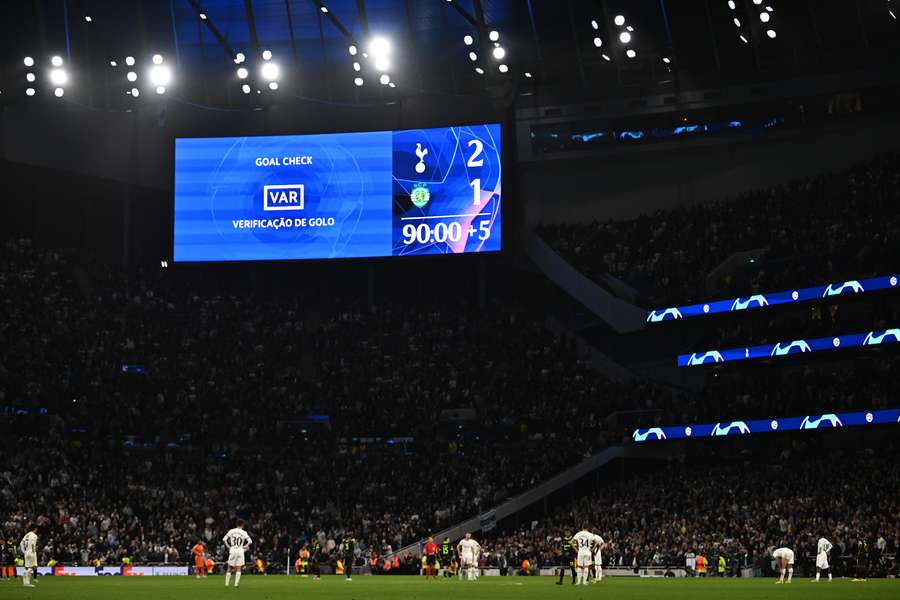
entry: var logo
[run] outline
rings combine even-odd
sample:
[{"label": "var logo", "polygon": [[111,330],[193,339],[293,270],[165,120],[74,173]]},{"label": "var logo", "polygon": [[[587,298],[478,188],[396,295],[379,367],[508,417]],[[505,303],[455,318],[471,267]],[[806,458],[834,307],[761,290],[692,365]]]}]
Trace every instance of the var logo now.
[{"label": "var logo", "polygon": [[304,209],[304,184],[287,184],[285,185],[270,185],[264,186],[264,211],[292,211]]}]

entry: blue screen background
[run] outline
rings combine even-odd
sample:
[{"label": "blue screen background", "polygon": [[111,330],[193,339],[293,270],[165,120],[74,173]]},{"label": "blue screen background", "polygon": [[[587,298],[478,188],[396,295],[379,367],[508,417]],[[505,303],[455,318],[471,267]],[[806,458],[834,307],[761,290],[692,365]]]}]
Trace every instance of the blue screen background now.
[{"label": "blue screen background", "polygon": [[[314,135],[214,138],[182,138],[175,141],[174,260],[181,262],[351,258],[402,255],[497,251],[501,250],[500,189],[501,174],[500,125],[484,125],[467,127]],[[454,243],[403,239],[402,230],[405,223],[436,223],[455,221],[468,233]],[[303,206],[294,210],[264,210],[264,186],[294,186],[303,184]],[[312,165],[257,166],[257,159],[312,156]],[[416,185],[428,187],[431,201],[421,209],[412,204],[410,194]],[[480,167],[467,166],[475,149],[467,143],[477,139],[482,147]],[[482,192],[476,205],[472,183],[478,177]],[[417,143],[428,150],[423,160],[416,155]],[[426,168],[420,173],[415,168],[422,161]],[[490,235],[480,240],[486,228]]]}]

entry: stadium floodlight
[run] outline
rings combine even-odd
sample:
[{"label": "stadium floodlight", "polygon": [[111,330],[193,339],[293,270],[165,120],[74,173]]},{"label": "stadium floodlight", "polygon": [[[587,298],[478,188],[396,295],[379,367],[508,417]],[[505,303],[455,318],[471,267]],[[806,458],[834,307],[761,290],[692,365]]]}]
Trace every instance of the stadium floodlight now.
[{"label": "stadium floodlight", "polygon": [[396,88],[396,86],[395,82],[391,82],[388,84],[390,88]]},{"label": "stadium floodlight", "polygon": [[500,64],[498,68],[501,73],[507,73],[508,71],[508,66],[505,64]]},{"label": "stadium floodlight", "polygon": [[109,64],[110,64],[111,67],[117,67],[117,61],[113,60],[111,60]]},{"label": "stadium floodlight", "polygon": [[616,15],[614,19],[614,21],[615,25],[620,27],[624,25],[625,23],[625,17],[622,15]]},{"label": "stadium floodlight", "polygon": [[26,79],[29,83],[33,83],[36,79],[36,76],[32,73],[30,72],[26,74]]},{"label": "stadium floodlight", "polygon": [[237,69],[237,74],[238,78],[242,80],[245,79],[249,76],[249,72],[246,68],[242,67],[241,67]]},{"label": "stadium floodlight", "polygon": [[68,81],[68,75],[65,70],[61,69],[53,69],[50,73],[50,80],[54,86],[61,86],[65,85]]},{"label": "stadium floodlight", "polygon": [[489,34],[489,38],[491,42],[496,42],[499,40],[500,36],[499,32],[495,31],[497,30],[492,30]]},{"label": "stadium floodlight", "polygon": [[361,71],[361,64],[358,62],[354,61],[352,65],[354,70],[354,71],[359,72]]},{"label": "stadium floodlight", "polygon": [[506,51],[502,46],[498,46],[493,49],[492,53],[494,58],[498,60],[502,60],[506,55]]},{"label": "stadium floodlight", "polygon": [[475,67],[475,72],[479,74],[480,75],[484,75],[484,69],[483,69],[480,67]]},{"label": "stadium floodlight", "polygon": [[251,90],[251,89],[250,85],[246,84],[245,84],[243,85],[242,86],[242,92],[245,94],[250,94]]},{"label": "stadium floodlight", "polygon": [[769,13],[765,12],[761,12],[759,16],[760,20],[764,23],[768,23],[770,21],[770,17]]},{"label": "stadium floodlight", "polygon": [[363,78],[359,77],[356,77],[354,80],[354,84],[358,87],[359,87],[363,86],[364,82]]},{"label": "stadium floodlight", "polygon": [[662,61],[666,64],[670,64],[671,62],[671,60],[667,57],[662,57]]},{"label": "stadium floodlight", "polygon": [[30,67],[34,65],[34,60],[31,56],[26,56],[23,61],[26,67]]},{"label": "stadium floodlight", "polygon": [[140,96],[140,92],[138,88],[132,88],[130,94],[131,92],[132,97],[136,98]]},{"label": "stadium floodlight", "polygon": [[161,65],[163,63],[163,59],[162,55],[158,54],[154,54],[152,58],[152,60],[153,64],[157,65]]},{"label": "stadium floodlight", "polygon": [[30,97],[35,95],[35,89],[30,87],[26,89],[26,95]]},{"label": "stadium floodlight", "polygon": [[599,37],[594,37],[593,39],[593,43],[595,47],[600,48],[602,45],[602,39]]},{"label": "stadium floodlight", "polygon": [[531,72],[525,72],[524,75],[526,78],[530,78],[529,79],[533,77]]},{"label": "stadium floodlight", "polygon": [[742,34],[738,37],[746,44],[750,43],[749,42],[749,40]]},{"label": "stadium floodlight", "polygon": [[761,5],[763,0],[752,0],[754,5]]},{"label": "stadium floodlight", "polygon": [[155,92],[156,90],[157,95],[164,95],[168,89],[164,86],[157,86]]},{"label": "stadium floodlight", "polygon": [[132,83],[136,81],[137,79],[137,75],[134,71],[129,71],[126,76],[127,80]]},{"label": "stadium floodlight", "polygon": [[467,46],[471,46],[474,42],[474,38],[470,35],[465,35],[463,39],[465,45]]},{"label": "stadium floodlight", "polygon": [[172,76],[171,70],[166,65],[158,65],[151,68],[149,75],[151,83],[154,87],[166,86],[170,83]]},{"label": "stadium floodlight", "polygon": [[374,58],[387,57],[391,51],[391,45],[389,40],[382,36],[377,36],[372,38],[369,44],[369,52]]},{"label": "stadium floodlight", "polygon": [[591,26],[593,30],[599,30],[599,23],[595,20],[591,20]]},{"label": "stadium floodlight", "polygon": [[88,23],[90,23],[92,22],[92,18],[90,15],[86,15],[85,17],[85,21]]},{"label": "stadium floodlight", "polygon": [[634,27],[633,27],[629,25],[625,29],[629,32],[634,32]]},{"label": "stadium floodlight", "polygon": [[271,60],[272,56],[272,52],[269,50],[265,50],[262,52],[262,56],[263,60],[267,61]]},{"label": "stadium floodlight", "polygon": [[51,58],[51,62],[52,66],[57,67],[61,67],[63,63],[63,59],[59,56],[54,56]]},{"label": "stadium floodlight", "polygon": [[278,89],[280,87],[279,86],[278,82],[274,81],[271,81],[268,86],[270,90],[274,91]]},{"label": "stadium floodlight", "polygon": [[377,58],[375,61],[375,67],[378,71],[382,72],[387,71],[390,67],[390,61],[386,58]]},{"label": "stadium floodlight", "polygon": [[234,60],[235,64],[241,64],[245,62],[246,58],[245,54],[243,52],[239,52],[235,54]]},{"label": "stadium floodlight", "polygon": [[609,62],[610,60],[611,62],[611,57],[605,53],[604,53],[601,55],[603,59]]},{"label": "stadium floodlight", "polygon": [[379,80],[382,85],[386,85],[390,83],[390,76],[386,73],[381,75]]},{"label": "stadium floodlight", "polygon": [[627,54],[628,58],[632,58],[632,59],[636,57],[636,52],[634,49],[630,49],[630,47],[626,52],[626,56]]},{"label": "stadium floodlight", "polygon": [[207,16],[206,14],[201,12],[199,15],[200,19],[205,21],[206,19],[207,21]]},{"label": "stadium floodlight", "polygon": [[773,29],[768,29],[766,32],[767,36],[771,39],[772,39],[776,38],[777,34],[775,30]]},{"label": "stadium floodlight", "polygon": [[126,65],[129,66],[134,66],[135,62],[135,60],[133,56],[127,56],[125,60]]},{"label": "stadium floodlight", "polygon": [[60,87],[56,87],[54,91],[54,95],[58,98],[59,98],[63,97],[64,93],[64,89]]},{"label": "stadium floodlight", "polygon": [[734,23],[736,27],[740,28],[741,26],[741,22],[736,16],[733,20]]},{"label": "stadium floodlight", "polygon": [[327,7],[323,5],[320,6],[320,11],[325,14],[327,14],[329,11]]},{"label": "stadium floodlight", "polygon": [[736,10],[736,5],[734,1],[735,0],[728,0],[728,5],[731,10]]},{"label": "stadium floodlight", "polygon": [[619,38],[621,43],[626,44],[630,43],[632,38],[631,34],[626,31],[624,31],[620,33]]},{"label": "stadium floodlight", "polygon": [[355,56],[356,55],[358,50],[356,45],[352,44],[348,46],[348,51],[351,56]]},{"label": "stadium floodlight", "polygon": [[261,74],[264,79],[268,81],[273,81],[278,79],[280,73],[280,69],[277,64],[272,62],[268,62],[263,65],[261,69]]},{"label": "stadium floodlight", "polygon": [[470,60],[474,62],[475,61],[477,61],[478,57],[476,53],[474,52],[470,52],[469,55]]}]

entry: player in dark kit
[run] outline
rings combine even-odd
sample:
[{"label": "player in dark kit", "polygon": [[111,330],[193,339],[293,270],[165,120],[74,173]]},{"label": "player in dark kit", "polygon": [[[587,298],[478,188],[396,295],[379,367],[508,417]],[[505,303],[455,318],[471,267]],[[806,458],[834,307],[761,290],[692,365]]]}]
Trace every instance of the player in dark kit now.
[{"label": "player in dark kit", "polygon": [[561,542],[559,577],[557,585],[562,585],[565,574],[567,568],[571,570],[572,580],[572,584],[575,584],[576,578],[575,559],[576,561],[575,547],[572,534],[570,530],[566,530]]},{"label": "player in dark kit", "polygon": [[355,557],[356,541],[349,530],[343,536],[341,544],[343,559],[344,571],[347,581],[352,581],[352,570]]},{"label": "player in dark kit", "polygon": [[438,578],[436,568],[438,549],[437,545],[434,542],[433,537],[429,537],[423,549],[424,551],[426,561],[425,574],[426,580],[430,576],[434,579]]},{"label": "player in dark kit", "polygon": [[313,574],[315,580],[319,580],[321,577],[321,562],[323,559],[323,550],[318,540],[317,539],[312,542],[312,545],[310,550],[309,567],[309,572]]},{"label": "player in dark kit", "polygon": [[453,547],[448,536],[446,537],[439,547],[439,560],[443,577],[447,578],[451,576],[450,571],[450,566],[453,559]]}]

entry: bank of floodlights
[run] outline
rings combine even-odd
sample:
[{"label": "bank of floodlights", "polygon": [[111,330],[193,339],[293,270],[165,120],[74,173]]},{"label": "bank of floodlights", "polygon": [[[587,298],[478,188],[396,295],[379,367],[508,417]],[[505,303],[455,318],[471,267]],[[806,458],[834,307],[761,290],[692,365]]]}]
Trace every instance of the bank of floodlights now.
[{"label": "bank of floodlights", "polygon": [[[44,79],[48,82],[47,89],[51,91],[55,97],[62,98],[70,81],[70,78],[63,58],[58,55],[54,55],[49,59],[48,64],[44,69]],[[26,96],[33,97],[37,95],[39,90],[37,69],[37,64],[34,58],[30,56],[23,57],[23,63],[26,68],[25,78],[27,85],[25,91]]]}]

